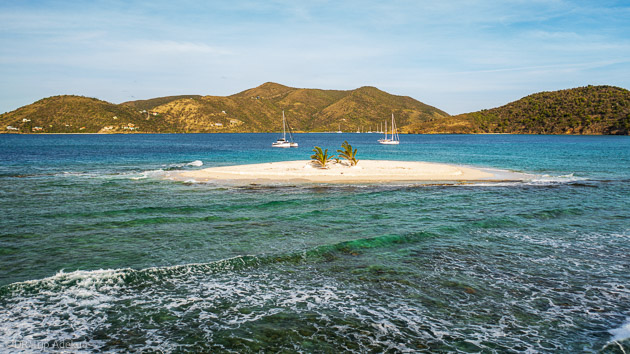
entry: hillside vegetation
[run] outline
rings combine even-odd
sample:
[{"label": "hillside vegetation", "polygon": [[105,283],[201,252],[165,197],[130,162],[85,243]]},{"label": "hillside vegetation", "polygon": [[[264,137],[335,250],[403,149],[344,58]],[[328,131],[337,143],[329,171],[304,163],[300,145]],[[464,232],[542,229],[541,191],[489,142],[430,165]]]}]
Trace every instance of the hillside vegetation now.
[{"label": "hillside vegetation", "polygon": [[160,118],[124,105],[118,105],[93,98],[79,96],[65,95],[46,98],[8,113],[0,115],[1,130],[25,133],[35,132],[60,133],[133,132],[157,132],[172,131]]},{"label": "hillside vegetation", "polygon": [[[628,135],[630,128],[630,91],[622,88],[607,86],[588,86],[578,88],[549,92],[537,93],[500,107],[461,115],[450,118],[453,122],[458,122],[471,132],[480,133],[558,134],[611,134]],[[438,129],[445,129],[442,124]]]},{"label": "hillside vegetation", "polygon": [[203,97],[200,95],[181,95],[177,96],[173,96],[161,97],[143,100],[130,101],[121,103],[121,105],[132,107],[138,110],[150,110],[156,107],[176,100],[188,98],[198,98]]},{"label": "hillside vegetation", "polygon": [[229,96],[200,96],[196,95],[174,96],[127,102],[117,105],[91,98],[75,96],[57,96],[44,99],[0,116],[1,128],[12,127],[7,132],[46,132],[50,133],[89,132],[176,132],[187,133],[210,132],[272,132],[281,130],[283,109],[293,131],[362,131],[375,130],[394,113],[400,130],[404,132],[425,121],[447,117],[447,113],[408,97],[392,95],[370,86],[348,91],[293,88],[274,83],[266,83],[260,86]]},{"label": "hillside vegetation", "polygon": [[432,119],[449,116],[445,112],[417,101],[409,97],[392,95],[372,87],[363,87],[348,91],[293,88],[273,83],[266,83],[260,86],[226,97],[208,96],[175,100],[152,109],[159,113],[181,132],[208,132],[223,131],[246,132],[270,132],[282,130],[282,111],[284,110],[288,121],[294,131],[308,131],[313,132],[338,131],[376,130],[379,124],[383,124],[394,112],[399,127],[404,132],[410,126]]},{"label": "hillside vegetation", "polygon": [[114,104],[96,99],[77,96],[59,96],[49,97],[0,116],[0,132],[29,133],[120,133],[135,132],[158,133],[239,132],[268,132],[281,131],[283,110],[293,131],[318,132],[342,130],[346,132],[375,131],[394,114],[400,133],[513,133],[536,134],[628,134],[630,130],[630,91],[621,88],[608,86],[591,86],[551,92],[536,93],[501,107],[453,116],[409,97],[393,95],[368,86],[349,91],[294,88],[270,82],[230,96],[202,96],[196,95],[172,96]]}]

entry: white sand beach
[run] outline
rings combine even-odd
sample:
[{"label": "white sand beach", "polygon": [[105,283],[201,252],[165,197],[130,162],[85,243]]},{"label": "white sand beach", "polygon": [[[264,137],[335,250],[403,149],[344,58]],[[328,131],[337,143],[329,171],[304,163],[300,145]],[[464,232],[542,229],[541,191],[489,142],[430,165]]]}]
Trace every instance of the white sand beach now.
[{"label": "white sand beach", "polygon": [[192,171],[176,171],[169,176],[176,180],[204,182],[221,182],[241,184],[292,183],[331,183],[352,184],[402,182],[425,182],[430,181],[441,182],[510,181],[520,181],[525,180],[527,175],[503,171],[499,174],[491,171],[447,164],[403,161],[362,160],[355,166],[349,166],[344,160],[340,163],[329,163],[325,169],[308,160],[302,160],[218,167]]}]

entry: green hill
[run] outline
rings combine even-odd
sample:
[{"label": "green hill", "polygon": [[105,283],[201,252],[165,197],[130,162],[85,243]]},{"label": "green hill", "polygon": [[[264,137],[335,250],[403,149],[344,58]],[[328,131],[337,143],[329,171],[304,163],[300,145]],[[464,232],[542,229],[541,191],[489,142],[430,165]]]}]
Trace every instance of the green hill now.
[{"label": "green hill", "polygon": [[[137,132],[171,132],[170,126],[166,125],[161,117],[144,113],[125,105],[118,105],[93,98],[79,96],[65,95],[46,98],[8,113],[0,115],[0,126],[4,131],[26,133],[95,133],[99,132],[108,133]],[[8,129],[9,126],[17,130]]]},{"label": "green hill", "polygon": [[177,96],[173,96],[161,97],[143,100],[130,101],[121,103],[123,105],[131,107],[141,111],[144,110],[151,110],[155,107],[177,100],[181,99],[190,98],[198,98],[203,97],[200,95],[181,95]]},{"label": "green hill", "polygon": [[293,131],[342,131],[374,130],[394,113],[401,131],[405,132],[414,126],[429,120],[448,117],[447,113],[407,97],[392,95],[372,87],[365,87],[348,91],[292,88],[271,82],[227,97],[190,95],[165,97],[127,102],[118,105],[95,99],[76,96],[57,96],[44,99],[0,116],[0,132],[39,133],[63,133],[177,132],[186,133],[209,132],[271,132],[281,130],[281,118],[283,109]]},{"label": "green hill", "polygon": [[351,131],[376,129],[378,125],[389,119],[391,113],[395,114],[397,123],[402,132],[407,132],[407,127],[432,119],[449,116],[445,112],[407,97],[392,95],[372,87],[365,87],[348,91],[293,88],[270,82],[257,87],[227,97],[215,96],[208,96],[175,100],[152,109],[180,131],[185,132],[212,132],[223,131],[246,132],[269,132],[281,130],[281,118],[283,109],[292,128],[296,131],[310,131],[315,132],[344,130]]},{"label": "green hill", "polygon": [[242,132],[272,132],[281,130],[281,119],[283,110],[293,131],[321,132],[326,131],[374,131],[394,113],[400,133],[515,133],[540,134],[630,134],[630,91],[621,88],[608,86],[590,86],[558,91],[537,93],[497,108],[453,116],[409,97],[392,95],[373,87],[363,87],[353,90],[329,90],[294,88],[270,82],[230,96],[202,96],[196,95],[172,96],[114,104],[96,99],[77,96],[56,96],[43,99],[0,116],[0,132],[35,133],[116,133],[139,132],[153,133]]},{"label": "green hill", "polygon": [[[449,121],[458,123],[470,132],[481,133],[556,134],[609,134],[628,135],[630,130],[630,91],[622,88],[607,86],[588,86],[558,91],[537,93],[500,107],[451,117]],[[426,125],[424,129],[448,130],[443,122],[434,122],[433,126]]]}]

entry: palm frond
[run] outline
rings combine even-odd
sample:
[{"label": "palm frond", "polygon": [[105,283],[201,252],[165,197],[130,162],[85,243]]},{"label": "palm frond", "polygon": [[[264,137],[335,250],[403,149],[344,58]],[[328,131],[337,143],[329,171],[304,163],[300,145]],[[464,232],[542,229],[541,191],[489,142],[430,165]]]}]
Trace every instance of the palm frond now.
[{"label": "palm frond", "polygon": [[336,150],[339,154],[339,156],[349,161],[352,166],[356,165],[358,162],[357,158],[356,160],[357,149],[353,149],[351,145],[346,141],[342,144],[342,149]]},{"label": "palm frond", "polygon": [[316,145],[312,151],[315,153],[311,157],[312,160],[319,164],[322,168],[326,168],[326,164],[332,159],[334,158],[334,155],[328,156],[328,149],[323,150],[319,147],[317,146]]}]

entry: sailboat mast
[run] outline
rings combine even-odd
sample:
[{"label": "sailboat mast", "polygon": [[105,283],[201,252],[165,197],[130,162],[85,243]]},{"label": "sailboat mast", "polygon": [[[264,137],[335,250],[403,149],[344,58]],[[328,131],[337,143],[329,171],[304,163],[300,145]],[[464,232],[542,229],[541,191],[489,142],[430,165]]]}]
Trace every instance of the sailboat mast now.
[{"label": "sailboat mast", "polygon": [[395,140],[394,135],[395,130],[394,123],[394,115],[392,112],[392,140]]},{"label": "sailboat mast", "polygon": [[284,110],[282,111],[283,119],[283,139],[286,140],[286,128],[285,119]]}]

